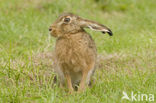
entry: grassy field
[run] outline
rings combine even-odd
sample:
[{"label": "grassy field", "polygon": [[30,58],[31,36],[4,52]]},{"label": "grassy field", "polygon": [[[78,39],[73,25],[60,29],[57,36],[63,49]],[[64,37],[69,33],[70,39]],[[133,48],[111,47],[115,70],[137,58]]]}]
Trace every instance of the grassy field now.
[{"label": "grassy field", "polygon": [[[134,101],[124,100],[121,99],[123,95],[122,92],[125,91],[129,96],[132,91],[137,94],[153,94],[156,96],[156,25],[156,0],[0,0],[0,103],[131,103]],[[55,44],[55,39],[49,35],[48,28],[61,12],[72,12],[89,19],[94,20],[111,28],[114,34],[113,37],[86,29],[91,34],[97,45],[99,65],[94,76],[95,82],[91,88],[87,88],[86,92],[80,93],[75,93],[71,96],[65,91],[56,86],[52,86],[53,78],[54,75],[53,70],[52,52]],[[145,100],[139,103],[146,103],[150,102]]]}]

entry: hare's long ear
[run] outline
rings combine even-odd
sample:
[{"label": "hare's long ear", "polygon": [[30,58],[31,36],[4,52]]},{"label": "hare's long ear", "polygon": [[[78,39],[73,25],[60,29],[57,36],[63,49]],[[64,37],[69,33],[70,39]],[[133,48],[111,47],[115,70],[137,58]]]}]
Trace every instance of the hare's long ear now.
[{"label": "hare's long ear", "polygon": [[79,22],[81,27],[84,28],[90,28],[92,30],[99,31],[103,33],[108,33],[111,37],[113,35],[112,31],[107,27],[103,25],[93,21],[80,18],[79,20],[81,21]]}]

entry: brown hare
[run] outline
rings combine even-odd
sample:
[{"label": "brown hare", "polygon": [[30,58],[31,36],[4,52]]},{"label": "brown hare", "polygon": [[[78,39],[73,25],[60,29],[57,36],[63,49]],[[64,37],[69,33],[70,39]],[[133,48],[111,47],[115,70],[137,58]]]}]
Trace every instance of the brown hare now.
[{"label": "brown hare", "polygon": [[84,29],[85,28],[89,28],[92,30],[99,31],[103,33],[107,33],[111,36],[113,35],[111,30],[105,26],[96,22],[90,20],[84,19],[78,16],[71,13],[62,13],[64,14],[60,15],[58,19],[50,26],[49,30],[51,35],[57,38],[54,52],[55,60],[54,64],[55,66],[54,70],[58,76],[60,84],[62,87],[65,83],[65,81],[67,81],[67,85],[70,93],[71,92],[73,91],[75,86],[79,84],[78,91],[82,91],[85,89],[85,85],[89,85],[90,79],[93,74],[95,70],[95,67],[97,55],[96,46],[92,38]]}]

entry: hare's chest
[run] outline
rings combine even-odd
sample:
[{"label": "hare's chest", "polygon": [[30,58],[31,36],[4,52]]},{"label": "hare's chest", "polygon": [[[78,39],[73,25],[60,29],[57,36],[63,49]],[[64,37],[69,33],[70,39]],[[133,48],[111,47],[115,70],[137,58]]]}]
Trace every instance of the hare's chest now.
[{"label": "hare's chest", "polygon": [[56,43],[55,49],[57,54],[60,55],[69,55],[67,56],[77,55],[82,53],[83,54],[87,48],[87,42],[84,41],[80,39],[76,39],[70,38],[72,39],[66,39],[58,40]]},{"label": "hare's chest", "polygon": [[56,58],[60,64],[61,64],[65,65],[69,67],[69,66],[76,67],[82,65],[82,66],[85,65],[84,57],[86,50],[86,48],[84,42],[80,40],[76,41],[68,40],[70,41],[64,40],[60,41],[57,41],[55,49],[56,57]]}]

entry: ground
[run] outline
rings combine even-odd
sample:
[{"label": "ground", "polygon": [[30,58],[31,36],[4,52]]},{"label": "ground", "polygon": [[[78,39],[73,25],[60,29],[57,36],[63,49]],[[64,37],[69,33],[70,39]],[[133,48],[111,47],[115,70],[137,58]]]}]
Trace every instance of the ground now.
[{"label": "ground", "polygon": [[[0,103],[131,103],[132,101],[124,99],[121,99],[123,95],[123,91],[127,93],[129,97],[132,92],[138,94],[153,94],[156,96],[156,23],[156,0],[141,0],[143,1],[135,0],[78,0],[29,0],[0,0]],[[58,16],[61,12],[72,12],[85,18],[96,21],[109,27],[114,32],[114,36],[110,37],[101,33],[86,29],[91,35],[95,41],[98,52],[98,63],[97,70],[94,76],[94,83],[91,88],[87,88],[85,92],[81,93],[68,94],[66,90],[59,88],[58,86],[52,85],[54,75],[53,70],[52,52],[55,44],[55,39],[49,35],[48,28]],[[149,98],[146,102],[145,98],[141,103],[149,102]]]}]

